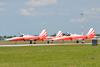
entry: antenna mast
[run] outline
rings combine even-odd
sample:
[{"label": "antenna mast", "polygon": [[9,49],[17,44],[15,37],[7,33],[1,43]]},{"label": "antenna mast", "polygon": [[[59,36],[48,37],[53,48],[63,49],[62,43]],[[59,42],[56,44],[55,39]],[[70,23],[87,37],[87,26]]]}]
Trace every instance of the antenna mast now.
[{"label": "antenna mast", "polygon": [[81,19],[82,29],[82,36],[83,34],[83,13],[81,13],[81,17],[82,21]]}]

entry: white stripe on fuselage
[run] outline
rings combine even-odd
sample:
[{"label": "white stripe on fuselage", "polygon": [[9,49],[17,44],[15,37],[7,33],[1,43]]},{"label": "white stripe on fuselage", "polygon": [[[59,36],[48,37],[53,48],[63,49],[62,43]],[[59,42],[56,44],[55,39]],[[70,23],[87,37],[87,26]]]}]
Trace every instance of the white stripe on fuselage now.
[{"label": "white stripe on fuselage", "polygon": [[22,37],[17,37],[5,39],[5,41],[7,41],[19,38],[29,37],[33,37],[31,36],[24,36]]}]

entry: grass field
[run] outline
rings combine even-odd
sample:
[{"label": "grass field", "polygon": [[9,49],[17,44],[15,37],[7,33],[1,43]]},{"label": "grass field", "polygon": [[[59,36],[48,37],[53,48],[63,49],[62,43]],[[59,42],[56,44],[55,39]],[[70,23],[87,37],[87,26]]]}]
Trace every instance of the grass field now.
[{"label": "grass field", "polygon": [[100,45],[96,46],[88,45],[61,45],[57,46],[36,46],[20,47],[0,47],[0,67],[99,67],[100,65]]},{"label": "grass field", "polygon": [[[32,46],[16,47],[0,47],[0,67],[99,67],[100,65],[100,43],[98,46],[86,45],[83,44],[79,45],[59,45],[53,46],[55,45],[47,46]],[[0,44],[13,44],[16,42],[12,41],[0,41]],[[29,44],[29,41],[18,41],[18,44]],[[74,43],[77,41],[66,41],[63,43]],[[56,41],[53,43],[60,43],[63,41]],[[84,42],[92,42],[91,40],[87,40]],[[45,43],[47,42],[43,42],[39,41],[39,42],[36,43]],[[100,42],[100,40],[97,41]]]}]

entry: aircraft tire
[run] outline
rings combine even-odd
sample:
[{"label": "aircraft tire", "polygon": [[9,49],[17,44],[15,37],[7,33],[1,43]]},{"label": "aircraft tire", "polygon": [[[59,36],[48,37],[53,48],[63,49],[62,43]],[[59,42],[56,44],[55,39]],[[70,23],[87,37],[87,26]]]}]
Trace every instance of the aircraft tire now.
[{"label": "aircraft tire", "polygon": [[52,43],[53,45],[53,40]]},{"label": "aircraft tire", "polygon": [[32,44],[32,40],[31,39],[30,44]]},{"label": "aircraft tire", "polygon": [[49,44],[49,41],[46,42]]},{"label": "aircraft tire", "polygon": [[84,43],[83,41],[82,43]]},{"label": "aircraft tire", "polygon": [[36,44],[36,41],[34,41],[34,44]]},{"label": "aircraft tire", "polygon": [[79,43],[78,39],[76,42],[77,43]]}]

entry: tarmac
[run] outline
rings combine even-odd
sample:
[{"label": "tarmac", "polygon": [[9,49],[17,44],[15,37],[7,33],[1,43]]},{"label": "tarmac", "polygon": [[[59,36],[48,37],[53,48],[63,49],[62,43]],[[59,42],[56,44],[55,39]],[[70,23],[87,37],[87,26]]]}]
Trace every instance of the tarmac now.
[{"label": "tarmac", "polygon": [[[92,43],[62,43],[64,44],[60,43],[56,43],[52,44],[16,44],[4,45],[0,45],[0,47],[7,47],[20,46],[35,46],[48,45],[85,45],[89,44],[92,45]],[[100,43],[100,42],[98,43],[99,45]]]}]

